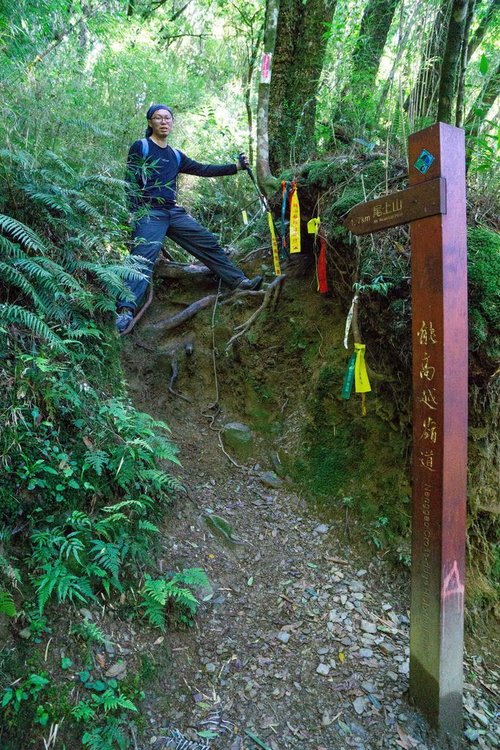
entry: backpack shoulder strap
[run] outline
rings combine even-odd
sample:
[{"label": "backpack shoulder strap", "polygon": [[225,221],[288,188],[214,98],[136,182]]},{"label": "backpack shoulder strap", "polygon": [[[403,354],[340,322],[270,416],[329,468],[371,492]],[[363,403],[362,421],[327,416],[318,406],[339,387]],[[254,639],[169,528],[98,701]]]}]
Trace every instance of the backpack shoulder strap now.
[{"label": "backpack shoulder strap", "polygon": [[141,155],[144,160],[149,154],[149,143],[147,138],[143,138],[140,140],[141,146]]},{"label": "backpack shoulder strap", "polygon": [[177,167],[179,167],[181,162],[181,157],[182,159],[181,152],[177,149],[172,147],[176,160],[177,164]]}]

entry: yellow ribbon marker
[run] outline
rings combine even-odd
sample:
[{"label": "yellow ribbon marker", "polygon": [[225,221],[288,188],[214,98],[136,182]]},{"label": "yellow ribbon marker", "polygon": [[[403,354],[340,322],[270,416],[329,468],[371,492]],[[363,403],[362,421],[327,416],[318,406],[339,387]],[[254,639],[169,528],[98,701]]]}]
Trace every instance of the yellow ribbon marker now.
[{"label": "yellow ribbon marker", "polygon": [[317,235],[319,229],[320,223],[320,217],[316,217],[318,218],[312,218],[312,219],[308,221],[307,226],[308,233],[311,234]]},{"label": "yellow ribbon marker", "polygon": [[292,189],[293,191],[291,195],[290,208],[290,253],[301,253],[300,215],[300,209],[296,185],[294,185]]},{"label": "yellow ribbon marker", "polygon": [[244,225],[248,225],[248,215],[246,210],[242,210],[242,218]]},{"label": "yellow ribbon marker", "polygon": [[277,276],[281,275],[281,272],[279,260],[278,249],[275,230],[274,223],[271,211],[268,211],[267,214],[269,227],[271,238],[272,251],[274,268],[275,275]]},{"label": "yellow ribbon marker", "polygon": [[366,369],[365,356],[365,344],[355,343],[354,346],[356,354],[355,371],[355,393],[365,393],[371,391],[371,387]]}]

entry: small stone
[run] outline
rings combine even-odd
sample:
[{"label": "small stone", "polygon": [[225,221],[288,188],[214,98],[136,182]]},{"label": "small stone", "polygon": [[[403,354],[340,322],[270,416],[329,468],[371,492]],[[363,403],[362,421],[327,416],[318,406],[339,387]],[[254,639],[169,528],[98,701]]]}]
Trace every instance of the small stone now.
[{"label": "small stone", "polygon": [[358,570],[356,574],[359,578],[363,577],[367,574],[367,570],[363,569],[359,570]]},{"label": "small stone", "polygon": [[89,609],[85,608],[80,608],[82,609],[79,609],[80,614],[87,620],[93,620],[93,614]]},{"label": "small stone", "polygon": [[323,676],[327,676],[328,675],[330,670],[330,666],[328,664],[320,663],[315,671],[319,674]]},{"label": "small stone", "polygon": [[320,524],[314,528],[313,533],[320,534],[327,534],[330,528],[330,526],[326,524]]},{"label": "small stone", "polygon": [[375,624],[365,620],[361,620],[361,629],[365,632],[371,634],[376,634],[377,632],[377,627]]},{"label": "small stone", "polygon": [[352,581],[352,582],[348,584],[351,591],[352,592],[363,592],[365,589],[364,584],[359,581]]},{"label": "small stone", "polygon": [[365,681],[361,683],[361,687],[368,693],[375,693],[376,691],[376,687],[374,683],[369,681]]},{"label": "small stone", "polygon": [[392,609],[392,605],[388,603],[384,603],[386,604],[383,604],[382,608],[384,611],[388,611]]},{"label": "small stone", "polygon": [[209,674],[214,674],[217,670],[217,666],[213,663],[210,662],[205,665],[205,671]]},{"label": "small stone", "polygon": [[358,653],[361,658],[372,658],[373,654],[373,653],[372,649],[368,648],[361,648]]},{"label": "small stone", "polygon": [[397,650],[396,646],[395,646],[391,643],[387,641],[384,641],[379,644],[379,647],[385,654],[390,655],[394,654]]},{"label": "small stone", "polygon": [[285,631],[280,631],[276,636],[278,640],[284,644],[288,643],[290,639],[290,633],[289,633]]},{"label": "small stone", "polygon": [[333,723],[333,718],[331,712],[327,709],[323,712],[322,721],[322,725],[325,726],[329,726]]},{"label": "small stone", "polygon": [[264,486],[275,489],[282,487],[283,481],[279,478],[275,472],[270,471],[264,472],[260,475],[260,480]]},{"label": "small stone", "polygon": [[120,661],[113,665],[105,672],[105,676],[112,678],[119,679],[123,679],[126,674],[126,662]]},{"label": "small stone", "polygon": [[27,640],[31,638],[32,633],[30,628],[26,627],[19,632],[19,636],[23,639]]},{"label": "small stone", "polygon": [[361,696],[356,698],[353,702],[353,706],[357,714],[360,715],[364,713],[366,706],[367,702],[366,698],[365,698]]}]

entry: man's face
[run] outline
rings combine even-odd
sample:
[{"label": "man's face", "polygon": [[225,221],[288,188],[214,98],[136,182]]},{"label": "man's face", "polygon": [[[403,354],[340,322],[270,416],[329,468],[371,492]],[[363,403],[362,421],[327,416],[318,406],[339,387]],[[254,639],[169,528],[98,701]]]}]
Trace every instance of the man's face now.
[{"label": "man's face", "polygon": [[152,116],[148,122],[153,131],[152,135],[162,139],[166,138],[170,132],[173,126],[173,118],[170,112],[165,109],[158,109]]}]

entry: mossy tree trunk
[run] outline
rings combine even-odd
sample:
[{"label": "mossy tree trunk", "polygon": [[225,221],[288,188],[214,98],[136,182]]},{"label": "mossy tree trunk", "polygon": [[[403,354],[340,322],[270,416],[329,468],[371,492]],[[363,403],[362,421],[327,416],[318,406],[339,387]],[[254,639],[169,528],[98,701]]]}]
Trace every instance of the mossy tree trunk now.
[{"label": "mossy tree trunk", "polygon": [[[277,187],[277,180],[272,176],[269,158],[269,117],[270,83],[268,77],[265,81],[261,75],[258,94],[257,123],[257,155],[256,164],[257,180],[261,190],[267,195]],[[280,0],[267,0],[264,28],[264,56],[268,56],[271,77],[274,73],[273,59],[275,48],[280,4]]]},{"label": "mossy tree trunk", "polygon": [[441,122],[451,123],[454,102],[457,94],[458,74],[463,45],[466,43],[465,34],[469,3],[475,0],[454,0],[453,2],[445,48],[441,69],[438,102],[437,120]]},{"label": "mossy tree trunk", "polygon": [[324,37],[325,25],[332,21],[336,0],[281,0],[269,106],[269,133],[271,168],[278,171],[311,158],[315,149],[314,133],[316,110],[316,98],[319,87],[327,41]]},{"label": "mossy tree trunk", "polygon": [[468,113],[464,126],[467,136],[466,161],[468,170],[474,149],[474,144],[490,111],[500,94],[500,64],[498,64],[495,70],[484,86],[482,90]]},{"label": "mossy tree trunk", "polygon": [[451,8],[450,0],[443,0],[436,13],[431,33],[423,52],[418,75],[415,84],[405,105],[408,111],[410,119],[416,129],[423,124],[423,120],[435,121],[437,105],[436,107],[442,61],[446,45],[447,33]]},{"label": "mossy tree trunk", "polygon": [[386,43],[389,31],[394,15],[399,0],[369,0],[364,11],[359,32],[352,59],[352,73],[349,89],[344,93],[352,99],[354,106],[364,111],[364,121],[369,123],[373,112],[370,102],[374,104],[373,97],[374,90],[381,59]]}]

